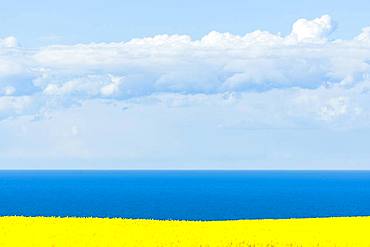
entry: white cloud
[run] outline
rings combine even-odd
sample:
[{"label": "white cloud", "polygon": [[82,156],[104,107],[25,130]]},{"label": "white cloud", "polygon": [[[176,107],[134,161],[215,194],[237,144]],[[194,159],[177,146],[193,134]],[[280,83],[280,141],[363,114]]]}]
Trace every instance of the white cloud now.
[{"label": "white cloud", "polygon": [[[71,76],[80,78],[98,74],[103,76],[112,75],[125,78],[125,86],[121,87],[123,97],[141,96],[161,92],[198,93],[217,93],[230,91],[263,90],[284,87],[301,87],[308,88],[317,87],[328,81],[338,83],[349,76],[360,75],[368,72],[366,60],[370,55],[369,51],[364,52],[363,46],[353,41],[341,42],[328,40],[328,36],[336,26],[328,15],[312,20],[300,19],[293,25],[291,34],[284,36],[263,31],[257,31],[241,36],[225,33],[211,32],[199,40],[192,40],[188,35],[161,35],[119,43],[81,44],[70,46],[52,46],[42,49],[33,56],[37,65],[47,71],[45,79],[50,81],[50,77],[59,77],[59,83],[69,81]],[[102,96],[117,88],[113,83],[100,90]],[[352,50],[348,50],[349,45]]]},{"label": "white cloud", "polygon": [[0,94],[2,94],[6,96],[9,96],[15,93],[16,91],[16,89],[14,87],[10,86],[5,86],[4,88],[0,89]]},{"label": "white cloud", "polygon": [[348,107],[347,103],[349,99],[344,97],[338,97],[334,98],[330,98],[321,108],[320,116],[325,120],[329,121],[340,116],[341,116],[345,115],[348,111]]},{"label": "white cloud", "polygon": [[0,47],[7,48],[13,48],[17,47],[17,42],[16,38],[12,36],[10,36],[0,39]]},{"label": "white cloud", "polygon": [[13,117],[19,115],[25,114],[31,107],[33,103],[33,98],[30,96],[21,96],[17,97],[11,96],[0,96],[0,119],[9,117]]},{"label": "white cloud", "polygon": [[[198,40],[193,40],[189,35],[160,35],[123,42],[113,43],[97,43],[70,45],[56,45],[34,50],[28,50],[17,46],[16,40],[12,37],[0,39],[0,97],[7,107],[0,108],[0,112],[6,112],[3,116],[10,116],[12,112],[23,113],[38,112],[25,107],[19,107],[22,97],[27,97],[33,102],[31,108],[47,111],[55,107],[65,107],[93,99],[109,99],[113,101],[124,101],[144,98],[153,95],[205,95],[204,101],[209,100],[211,96],[220,96],[235,93],[254,98],[256,102],[251,101],[247,104],[268,108],[271,103],[278,107],[270,112],[289,119],[299,116],[316,121],[331,122],[352,116],[356,119],[367,114],[368,110],[366,98],[370,71],[370,47],[369,28],[364,28],[359,35],[350,40],[331,40],[330,35],[335,29],[336,25],[328,14],[312,20],[299,19],[292,26],[291,33],[285,36],[259,30],[241,36],[228,33],[211,32]],[[283,99],[287,108],[276,101]],[[291,115],[287,115],[283,112],[290,108]]]},{"label": "white cloud", "polygon": [[319,42],[319,43],[327,41],[328,36],[335,30],[336,24],[332,21],[331,16],[325,15],[318,18],[312,20],[302,19],[297,20],[293,25],[291,34],[287,37],[294,39],[298,42],[312,42],[314,43]]},{"label": "white cloud", "polygon": [[355,40],[361,41],[368,42],[370,41],[370,27],[367,27],[363,28],[361,33],[356,37],[355,36]]},{"label": "white cloud", "polygon": [[110,75],[111,82],[108,84],[101,87],[100,91],[102,95],[107,97],[116,95],[117,94],[120,92],[120,87],[122,83],[123,78],[121,77],[112,76]]}]

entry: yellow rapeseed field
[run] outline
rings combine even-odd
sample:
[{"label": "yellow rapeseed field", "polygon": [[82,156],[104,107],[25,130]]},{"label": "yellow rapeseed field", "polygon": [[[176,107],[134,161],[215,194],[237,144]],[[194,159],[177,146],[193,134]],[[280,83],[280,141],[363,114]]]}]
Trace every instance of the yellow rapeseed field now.
[{"label": "yellow rapeseed field", "polygon": [[370,217],[354,217],[332,218],[277,220],[253,220],[197,222],[193,221],[166,221],[144,220],[85,218],[22,217],[21,217],[0,217],[0,247],[13,246],[57,247],[72,246],[80,247],[87,246],[175,246],[271,246],[370,246]]}]

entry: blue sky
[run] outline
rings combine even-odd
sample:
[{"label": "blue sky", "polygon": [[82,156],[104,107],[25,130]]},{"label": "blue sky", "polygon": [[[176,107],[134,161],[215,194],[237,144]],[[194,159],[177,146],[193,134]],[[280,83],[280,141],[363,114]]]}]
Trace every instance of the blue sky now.
[{"label": "blue sky", "polygon": [[77,43],[126,41],[130,39],[161,34],[188,34],[198,39],[211,31],[228,32],[241,35],[259,29],[286,34],[290,33],[290,26],[298,17],[315,18],[324,14],[329,14],[340,23],[334,36],[342,38],[349,38],[357,34],[360,29],[370,23],[370,18],[368,14],[370,4],[367,0],[339,1],[332,0],[322,1],[317,0],[305,1],[275,1],[267,0],[255,1],[245,0],[213,1],[209,0],[199,1],[192,0],[186,1],[172,1],[168,0],[146,1],[142,0],[132,1],[109,0],[103,1],[93,0],[35,1],[18,0],[20,1],[9,1],[2,3],[0,30],[2,36],[14,36],[26,47],[36,47],[43,45],[58,43],[69,44]]},{"label": "blue sky", "polygon": [[2,6],[0,32],[0,168],[7,169],[339,169],[370,169],[370,155],[368,151],[370,131],[370,4],[365,1],[286,1],[282,3],[274,1],[134,1],[67,1],[62,2],[28,1],[7,2]]}]

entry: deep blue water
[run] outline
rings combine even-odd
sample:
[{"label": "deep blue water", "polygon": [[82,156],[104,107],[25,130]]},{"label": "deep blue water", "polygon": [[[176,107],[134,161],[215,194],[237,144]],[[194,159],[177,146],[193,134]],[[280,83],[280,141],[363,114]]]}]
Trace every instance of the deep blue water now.
[{"label": "deep blue water", "polygon": [[0,215],[53,216],[82,216],[169,219],[205,220],[242,219],[338,216],[349,216],[370,215],[370,172],[310,171],[299,172],[295,171],[0,171]]}]

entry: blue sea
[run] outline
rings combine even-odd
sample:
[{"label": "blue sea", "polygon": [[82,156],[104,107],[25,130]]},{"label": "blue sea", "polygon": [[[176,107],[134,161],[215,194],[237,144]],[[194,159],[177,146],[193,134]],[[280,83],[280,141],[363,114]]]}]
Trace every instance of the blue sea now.
[{"label": "blue sea", "polygon": [[370,215],[370,171],[365,171],[0,171],[0,215],[47,216],[79,216],[160,219],[203,220],[251,219],[266,218],[290,218],[340,216],[355,216]]}]

